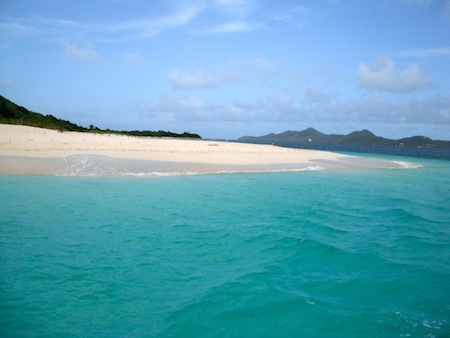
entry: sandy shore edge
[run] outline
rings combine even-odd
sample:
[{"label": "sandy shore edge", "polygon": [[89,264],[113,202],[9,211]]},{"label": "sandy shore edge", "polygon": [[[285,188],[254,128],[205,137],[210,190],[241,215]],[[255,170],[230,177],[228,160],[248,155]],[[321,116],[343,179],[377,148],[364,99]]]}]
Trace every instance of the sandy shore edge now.
[{"label": "sandy shore edge", "polygon": [[269,145],[259,145],[243,143],[205,140],[140,137],[134,137],[121,135],[72,132],[66,132],[23,126],[0,124],[0,174],[23,175],[113,176],[176,175],[215,173],[327,170],[362,168],[403,168],[409,166],[404,163],[344,155],[331,152],[286,148]]}]

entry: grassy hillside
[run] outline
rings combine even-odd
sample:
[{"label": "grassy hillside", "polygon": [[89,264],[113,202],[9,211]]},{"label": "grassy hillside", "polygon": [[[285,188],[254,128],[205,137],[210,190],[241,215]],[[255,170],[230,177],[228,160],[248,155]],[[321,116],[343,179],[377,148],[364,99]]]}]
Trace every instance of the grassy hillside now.
[{"label": "grassy hillside", "polygon": [[49,129],[53,129],[61,131],[74,131],[85,132],[108,133],[122,134],[135,136],[158,137],[196,138],[201,138],[198,134],[194,134],[186,132],[179,134],[167,131],[126,131],[102,130],[92,125],[88,128],[83,127],[66,120],[59,119],[51,115],[45,115],[27,110],[26,108],[19,106],[0,95],[0,124],[7,124],[24,125]]},{"label": "grassy hillside", "polygon": [[58,119],[51,115],[44,115],[30,111],[23,107],[19,106],[3,97],[4,96],[0,96],[0,123],[7,124],[25,125],[50,129],[54,129],[62,131],[85,131],[85,128],[79,126],[68,121]]}]

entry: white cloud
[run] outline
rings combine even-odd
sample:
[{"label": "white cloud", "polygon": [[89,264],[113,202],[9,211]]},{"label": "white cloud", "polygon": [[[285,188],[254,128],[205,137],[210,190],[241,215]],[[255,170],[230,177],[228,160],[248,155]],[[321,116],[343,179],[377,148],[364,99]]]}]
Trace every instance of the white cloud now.
[{"label": "white cloud", "polygon": [[198,69],[194,72],[190,72],[184,71],[177,67],[172,69],[168,73],[168,78],[172,85],[176,88],[182,89],[205,88],[213,87],[217,85],[219,81],[217,76],[203,69]]},{"label": "white cloud", "polygon": [[[177,2],[176,6],[169,8],[167,13],[150,17],[146,19],[113,22],[107,23],[97,23],[38,16],[22,21],[25,23],[15,22],[0,22],[0,38],[10,39],[32,34],[38,34],[50,36],[57,39],[77,39],[89,36],[89,41],[100,42],[121,42],[136,39],[148,38],[164,32],[188,25],[202,13],[213,8],[224,10],[232,14],[236,21],[222,24],[208,30],[192,31],[198,34],[216,34],[246,32],[254,30],[259,27],[249,23],[244,20],[245,15],[254,7],[253,1],[243,0],[217,0],[212,6],[206,2],[198,1]],[[0,46],[8,44],[0,42]]]},{"label": "white cloud", "polygon": [[130,63],[138,63],[143,61],[144,59],[144,58],[141,54],[137,53],[126,53],[122,55],[125,62]]},{"label": "white cloud", "polygon": [[239,33],[243,33],[253,31],[259,28],[259,26],[243,21],[237,21],[233,22],[222,24],[210,29],[204,30],[198,30],[194,31],[194,33],[199,35],[216,34]]},{"label": "white cloud", "polygon": [[30,35],[35,33],[38,31],[34,28],[20,23],[14,22],[0,22],[0,31],[1,35],[20,36]]},{"label": "white cloud", "polygon": [[258,58],[254,60],[255,65],[266,75],[275,75],[277,70],[277,66],[269,62],[262,58]]},{"label": "white cloud", "polygon": [[201,1],[194,3],[190,3],[186,6],[177,6],[176,9],[164,15],[155,16],[147,19],[139,20],[122,21],[106,23],[96,23],[45,17],[35,16],[30,19],[24,20],[25,24],[13,22],[0,22],[0,38],[4,37],[9,39],[32,34],[40,34],[44,36],[50,36],[54,39],[58,40],[65,39],[77,39],[89,37],[89,41],[102,42],[118,42],[127,41],[131,39],[148,38],[166,31],[178,28],[188,24],[198,16],[206,7]]},{"label": "white cloud", "polygon": [[192,21],[203,9],[201,5],[191,5],[193,6],[182,8],[176,12],[170,15],[146,20],[138,20],[119,23],[105,28],[105,30],[117,33],[117,32],[125,34],[130,33],[131,37],[142,38],[150,37],[168,30],[183,26]]},{"label": "white cloud", "polygon": [[181,107],[190,109],[199,110],[203,109],[205,107],[205,103],[200,99],[196,97],[192,96],[189,97],[185,99],[181,99],[179,102]]},{"label": "white cloud", "polygon": [[193,71],[187,71],[183,70],[178,67],[175,67],[168,72],[167,76],[169,81],[175,89],[187,89],[210,88],[230,82],[240,81],[241,75],[235,71],[226,67],[221,67],[214,71],[209,71],[203,68],[198,68]]},{"label": "white cloud", "polygon": [[306,103],[319,104],[326,104],[331,102],[332,96],[331,94],[325,92],[320,89],[314,88],[309,88],[305,91],[304,96],[304,98],[306,102]]},{"label": "white cloud", "polygon": [[185,98],[178,99],[165,96],[159,97],[148,105],[145,110],[147,115],[162,121],[217,122],[248,123],[270,123],[276,128],[281,125],[301,125],[317,126],[322,124],[333,123],[341,127],[345,125],[357,125],[370,129],[371,125],[383,124],[392,126],[413,125],[436,126],[450,125],[450,96],[443,95],[431,97],[410,99],[403,102],[398,102],[378,94],[345,102],[324,102],[313,105],[306,104],[294,94],[286,93],[279,93],[264,99],[250,100],[235,99],[227,102],[208,101],[199,97],[189,96]]},{"label": "white cloud", "polygon": [[4,80],[0,80],[0,88],[9,89],[14,88],[16,87],[13,81],[9,79],[2,79]]},{"label": "white cloud", "polygon": [[205,103],[202,99],[194,96],[190,96],[186,98],[177,99],[166,96],[160,96],[145,107],[145,114],[161,121],[211,121],[216,119],[214,112],[216,110],[214,105]]},{"label": "white cloud", "polygon": [[282,5],[281,9],[274,13],[272,17],[274,21],[282,22],[290,24],[294,26],[298,29],[302,29],[306,25],[311,22],[322,20],[329,14],[328,10],[321,9],[310,6],[306,6],[299,4],[283,6]]},{"label": "white cloud", "polygon": [[430,84],[430,79],[423,71],[420,65],[416,63],[410,63],[404,70],[397,69],[393,61],[388,58],[381,57],[377,59],[374,64],[369,64],[361,62],[358,69],[358,78],[361,85],[365,87],[393,93],[410,92],[423,89]]},{"label": "white cloud", "polygon": [[24,25],[20,23],[14,22],[0,22],[0,49],[7,49],[10,45],[10,40],[17,38],[24,37],[35,34],[38,30],[30,26]]},{"label": "white cloud", "polygon": [[411,50],[407,50],[401,51],[396,53],[396,55],[410,57],[449,57],[450,55],[450,47],[442,47],[440,48],[419,49]]},{"label": "white cloud", "polygon": [[265,105],[263,101],[264,100],[258,100],[254,102],[240,99],[234,99],[232,103],[232,106],[242,111],[261,111],[265,109]]},{"label": "white cloud", "polygon": [[99,56],[92,46],[88,46],[80,47],[75,43],[67,44],[69,43],[62,43],[62,47],[66,56],[71,59],[84,61],[91,62],[95,62],[100,61],[100,57]]},{"label": "white cloud", "polygon": [[411,5],[418,6],[425,8],[438,8],[444,15],[449,16],[450,16],[450,0],[396,0],[399,2]]},{"label": "white cloud", "polygon": [[405,108],[405,114],[408,114],[408,118],[414,122],[417,122],[429,124],[450,124],[450,95],[446,96],[435,96],[429,97],[422,99],[417,99],[411,100]]},{"label": "white cloud", "polygon": [[216,4],[220,7],[221,10],[225,9],[224,10],[236,16],[242,17],[248,14],[254,7],[254,2],[249,0],[216,0]]},{"label": "white cloud", "polygon": [[156,99],[151,102],[146,108],[145,106],[145,111],[152,113],[174,113],[180,110],[180,106],[178,101],[167,96],[162,95]]}]

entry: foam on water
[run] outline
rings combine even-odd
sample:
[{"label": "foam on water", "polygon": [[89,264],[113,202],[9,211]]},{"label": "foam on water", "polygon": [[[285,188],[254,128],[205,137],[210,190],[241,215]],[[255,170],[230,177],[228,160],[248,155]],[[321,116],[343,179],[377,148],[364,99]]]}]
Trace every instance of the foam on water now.
[{"label": "foam on water", "polygon": [[161,177],[182,176],[192,176],[201,174],[203,173],[197,172],[190,172],[192,171],[184,172],[161,172],[154,171],[150,172],[124,172],[117,176],[134,177]]},{"label": "foam on water", "polygon": [[[287,164],[251,166],[235,166],[165,162],[115,159],[107,156],[83,154],[85,155],[74,155],[68,156],[65,160],[72,165],[57,175],[63,176],[123,176],[142,177],[165,176],[188,176],[211,173],[222,174],[240,173],[241,172],[256,173],[267,172],[265,173],[319,171],[330,169],[364,169],[375,168],[398,169],[417,169],[423,167],[419,164],[407,161],[393,160],[385,160],[369,158],[353,157],[346,157],[336,160],[316,160],[320,165],[312,165],[300,164],[293,166],[293,164]],[[195,167],[197,170],[190,169]]]},{"label": "foam on water", "polygon": [[[208,164],[170,163],[153,161],[125,160],[117,159],[106,156],[98,155],[82,154],[84,155],[72,155],[65,158],[65,161],[71,163],[69,167],[62,171],[58,176],[116,176],[143,177],[176,176],[189,176],[212,173],[221,174],[232,174],[244,172],[252,173],[271,172],[296,172],[326,170],[320,165],[308,166],[302,166],[298,168],[286,168],[282,166],[274,168],[266,168],[262,167],[256,169],[251,166],[233,166],[229,169],[218,170],[215,165],[212,170],[208,168]],[[186,167],[197,167],[202,170],[197,171],[187,170]],[[158,167],[162,170],[153,170]],[[171,168],[179,168],[175,171]],[[227,167],[225,164],[221,167]]]},{"label": "foam on water", "polygon": [[326,169],[321,166],[306,166],[308,167],[301,168],[297,168],[279,169],[275,169],[267,170],[267,172],[274,172],[272,173],[281,172],[295,172],[314,171],[321,171]]},{"label": "foam on water", "polygon": [[422,165],[417,163],[404,161],[392,161],[392,162],[397,164],[400,165],[401,168],[410,169],[414,169],[421,168],[424,166]]},{"label": "foam on water", "polygon": [[122,162],[116,159],[111,158],[107,156],[83,154],[84,155],[71,155],[66,157],[65,161],[73,163],[70,167],[64,170],[60,175],[63,176],[114,176],[119,175],[124,172],[125,168],[123,166]]},{"label": "foam on water", "polygon": [[[271,173],[294,172],[317,171],[326,170],[320,166],[308,166],[303,168],[277,169],[266,169],[256,170],[252,171],[247,169],[239,171],[231,170],[222,170],[213,173],[215,174],[229,174],[252,173]],[[158,176],[162,177],[169,176],[188,176],[201,175],[208,174],[208,172],[195,172],[191,171],[183,172],[159,172],[153,171],[151,172],[125,172],[118,175],[118,176],[141,177],[147,177]],[[73,176],[77,176],[76,174]]]},{"label": "foam on water", "polygon": [[[303,172],[174,176],[157,179],[134,177],[26,177],[0,176],[0,202],[2,206],[0,223],[0,337],[40,336],[131,337],[168,336],[185,337],[218,336],[296,337],[300,336],[371,337],[444,337],[450,335],[450,162],[420,159],[420,170],[388,170],[324,171],[317,168]],[[105,159],[94,159],[100,167]]]}]

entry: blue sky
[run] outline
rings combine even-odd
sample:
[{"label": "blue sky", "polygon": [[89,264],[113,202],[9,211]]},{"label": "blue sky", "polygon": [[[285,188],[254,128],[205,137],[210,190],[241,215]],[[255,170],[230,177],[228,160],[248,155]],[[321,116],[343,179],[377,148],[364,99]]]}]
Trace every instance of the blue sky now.
[{"label": "blue sky", "polygon": [[381,136],[393,138],[421,135],[450,140],[450,0],[213,0],[0,0],[0,94],[31,110],[70,120],[80,125],[125,130],[162,130],[195,132],[206,138],[234,139],[246,135],[259,135],[313,127],[325,133],[345,133],[366,128]]}]

